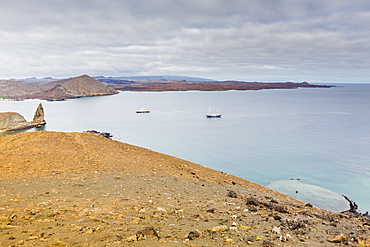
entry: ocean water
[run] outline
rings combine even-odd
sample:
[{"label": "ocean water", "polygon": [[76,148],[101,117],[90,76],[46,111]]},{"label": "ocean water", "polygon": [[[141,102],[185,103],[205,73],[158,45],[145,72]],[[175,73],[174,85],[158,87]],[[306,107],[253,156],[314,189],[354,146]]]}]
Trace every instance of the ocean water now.
[{"label": "ocean water", "polygon": [[[110,132],[115,140],[128,143],[178,157],[264,185],[268,185],[274,181],[295,178],[305,183],[325,188],[348,197],[359,205],[360,212],[370,211],[370,141],[370,84],[338,84],[338,87],[328,88],[287,89],[244,91],[200,92],[196,91],[178,92],[122,92],[117,95],[76,99],[59,102],[52,102],[35,100],[23,101],[0,101],[0,112],[15,111],[25,116],[27,120],[31,120],[39,102],[43,103],[47,124],[44,130],[53,131],[77,132],[93,129],[103,132]],[[205,115],[210,107],[218,108],[223,118],[215,119],[207,119]],[[135,114],[138,108],[150,108],[151,114]]]}]

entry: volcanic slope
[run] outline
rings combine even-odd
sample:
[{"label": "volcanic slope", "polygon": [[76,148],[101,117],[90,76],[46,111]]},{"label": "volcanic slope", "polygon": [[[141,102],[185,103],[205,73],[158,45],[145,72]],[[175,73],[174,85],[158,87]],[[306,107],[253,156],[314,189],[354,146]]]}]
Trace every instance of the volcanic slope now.
[{"label": "volcanic slope", "polygon": [[368,246],[370,219],[350,213],[334,213],[311,206],[254,183],[180,159],[92,134],[84,133],[67,133],[38,131],[0,137],[0,185],[2,189],[0,196],[0,246],[225,246],[336,246],[346,244],[350,246]]},{"label": "volcanic slope", "polygon": [[90,96],[110,95],[119,93],[116,90],[97,80],[87,75],[80,76],[62,80],[38,84],[34,84],[24,83],[12,81],[0,81],[0,97],[6,97],[12,99],[35,99],[58,100],[81,97]]}]

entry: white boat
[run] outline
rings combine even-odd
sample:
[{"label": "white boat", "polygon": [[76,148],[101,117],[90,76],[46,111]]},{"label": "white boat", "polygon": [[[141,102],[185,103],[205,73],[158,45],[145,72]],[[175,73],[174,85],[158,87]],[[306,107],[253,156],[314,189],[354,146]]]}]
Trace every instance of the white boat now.
[{"label": "white boat", "polygon": [[216,112],[215,112],[214,108],[211,109],[210,107],[209,109],[209,113],[207,114],[206,115],[207,118],[221,118],[221,114],[218,112],[218,108]]},{"label": "white boat", "polygon": [[146,108],[141,108],[138,110],[136,110],[136,113],[150,113],[150,110]]}]

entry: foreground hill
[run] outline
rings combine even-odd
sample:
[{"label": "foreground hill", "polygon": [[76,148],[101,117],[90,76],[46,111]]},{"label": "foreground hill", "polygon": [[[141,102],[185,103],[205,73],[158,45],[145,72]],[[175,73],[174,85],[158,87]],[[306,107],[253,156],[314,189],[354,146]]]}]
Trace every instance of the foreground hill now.
[{"label": "foreground hill", "polygon": [[0,185],[2,189],[0,196],[0,246],[64,246],[249,246],[336,246],[345,244],[351,246],[369,246],[369,219],[352,213],[332,213],[301,202],[264,187],[242,179],[173,157],[87,133],[67,133],[38,131],[0,137]]},{"label": "foreground hill", "polygon": [[14,81],[0,81],[0,97],[3,97],[11,99],[36,99],[57,100],[61,100],[71,98],[75,98],[88,96],[92,96],[109,95],[118,93],[116,90],[91,77],[86,75],[82,75],[77,77],[61,80],[38,84],[23,83]]}]

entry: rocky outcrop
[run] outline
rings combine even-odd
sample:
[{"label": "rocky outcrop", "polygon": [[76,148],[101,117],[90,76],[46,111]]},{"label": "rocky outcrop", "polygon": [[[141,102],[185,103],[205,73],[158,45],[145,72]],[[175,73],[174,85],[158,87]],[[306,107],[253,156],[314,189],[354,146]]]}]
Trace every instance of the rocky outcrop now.
[{"label": "rocky outcrop", "polygon": [[113,137],[110,133],[106,132],[101,132],[94,130],[86,130],[88,131],[84,131],[84,133],[88,133],[100,136],[107,138],[109,138]]},{"label": "rocky outcrop", "polygon": [[14,112],[6,112],[4,113],[0,113],[0,131],[12,130],[21,129],[29,125],[28,124],[28,123],[24,117],[18,113]]},{"label": "rocky outcrop", "polygon": [[34,116],[32,122],[34,124],[37,126],[41,125],[45,125],[46,123],[45,119],[44,118],[44,110],[42,104],[40,103],[34,114]]},{"label": "rocky outcrop", "polygon": [[9,132],[11,131],[27,129],[35,127],[41,127],[41,126],[46,124],[46,122],[44,118],[44,112],[42,104],[40,103],[34,115],[33,120],[29,122],[20,114],[16,112],[10,112],[0,113],[0,132]]}]

